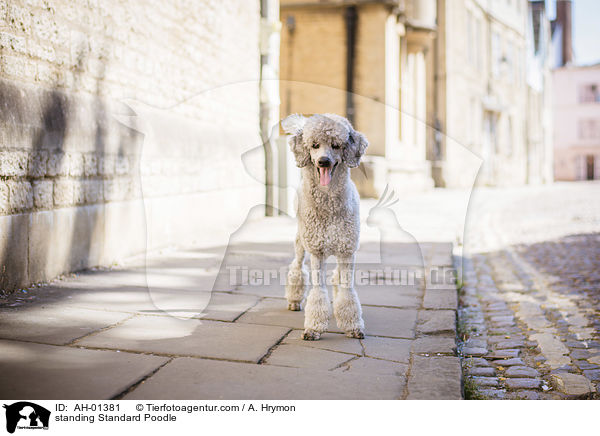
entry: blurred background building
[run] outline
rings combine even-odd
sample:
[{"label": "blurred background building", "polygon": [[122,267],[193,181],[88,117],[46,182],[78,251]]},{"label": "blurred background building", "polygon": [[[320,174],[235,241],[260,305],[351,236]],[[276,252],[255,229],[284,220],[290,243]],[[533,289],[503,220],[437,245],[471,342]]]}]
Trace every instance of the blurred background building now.
[{"label": "blurred background building", "polygon": [[554,93],[554,149],[555,161],[554,170],[556,179],[572,181],[600,179],[600,64],[590,65],[576,65],[572,45],[572,1],[559,0],[557,4],[557,17],[554,23],[555,67],[553,71]]},{"label": "blurred background building", "polygon": [[363,171],[352,174],[364,196],[377,196],[388,182],[398,191],[412,191],[437,186],[447,187],[472,186],[473,178],[467,168],[474,163],[465,158],[467,149],[484,160],[476,183],[496,186],[552,182],[551,83],[551,30],[545,2],[520,0],[498,1],[466,0],[330,1],[281,0],[283,27],[281,41],[281,117],[294,113],[334,112],[346,115],[371,140]]},{"label": "blurred background building", "polygon": [[484,160],[476,183],[499,186],[552,181],[552,152],[551,137],[550,26],[543,1],[520,1],[438,0],[438,22],[436,63],[435,94],[430,120],[442,130],[441,145],[433,144],[431,156],[438,186],[463,186],[470,181],[463,178],[463,160],[458,147],[447,147],[448,141],[455,141],[479,155]]}]

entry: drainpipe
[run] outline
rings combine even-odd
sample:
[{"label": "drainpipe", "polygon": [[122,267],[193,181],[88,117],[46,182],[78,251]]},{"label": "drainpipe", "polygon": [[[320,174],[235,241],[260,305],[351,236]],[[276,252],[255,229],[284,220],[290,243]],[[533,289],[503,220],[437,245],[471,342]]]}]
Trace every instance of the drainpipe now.
[{"label": "drainpipe", "polygon": [[354,78],[355,56],[357,21],[358,14],[356,6],[350,6],[346,8],[345,14],[346,34],[346,47],[347,51],[346,58],[346,117],[354,126],[355,116],[354,97]]},{"label": "drainpipe", "polygon": [[261,66],[260,75],[260,131],[265,153],[266,192],[265,197],[266,206],[265,213],[268,216],[276,215],[278,205],[278,186],[280,169],[278,163],[278,158],[276,136],[276,129],[272,128],[277,124],[279,114],[278,99],[278,71],[279,61],[278,57],[279,49],[279,5],[278,0],[260,0],[261,21],[260,32],[260,62]]}]

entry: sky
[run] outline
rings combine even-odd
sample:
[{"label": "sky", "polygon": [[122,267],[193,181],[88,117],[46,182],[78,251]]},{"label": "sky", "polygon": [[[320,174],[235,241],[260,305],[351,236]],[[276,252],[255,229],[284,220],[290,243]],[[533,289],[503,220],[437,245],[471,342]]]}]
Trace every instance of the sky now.
[{"label": "sky", "polygon": [[[573,41],[575,60],[576,65],[587,65],[600,62],[600,0],[572,0],[573,16]],[[548,9],[553,12],[553,6],[554,0],[546,0],[552,6]]]}]

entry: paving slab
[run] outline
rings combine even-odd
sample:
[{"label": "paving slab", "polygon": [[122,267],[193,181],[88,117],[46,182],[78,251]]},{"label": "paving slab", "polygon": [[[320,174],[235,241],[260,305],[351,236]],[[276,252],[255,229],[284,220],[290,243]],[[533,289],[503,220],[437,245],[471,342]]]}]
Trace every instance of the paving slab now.
[{"label": "paving slab", "polygon": [[413,353],[421,354],[425,353],[432,354],[438,353],[447,354],[454,354],[456,350],[456,341],[454,337],[448,337],[432,336],[430,337],[421,337],[412,342],[411,349]]},{"label": "paving slab", "polygon": [[282,344],[275,348],[264,362],[265,364],[301,368],[310,368],[326,370],[333,369],[352,358],[352,355],[315,348],[309,348],[296,345]]},{"label": "paving slab", "polygon": [[123,313],[89,310],[78,308],[73,308],[55,304],[49,305],[30,305],[20,310],[3,310],[0,320],[0,338],[16,340],[20,340],[59,345],[66,344],[75,339],[127,319],[131,315]]},{"label": "paving slab", "polygon": [[420,310],[418,316],[418,322],[417,331],[424,334],[454,333],[456,329],[456,312],[452,310]]},{"label": "paving slab", "polygon": [[347,362],[334,370],[333,372],[342,372],[362,376],[366,374],[367,376],[380,375],[392,375],[405,378],[409,365],[400,363],[366,357],[360,357]]},{"label": "paving slab", "polygon": [[365,356],[399,362],[408,363],[410,356],[410,348],[413,341],[406,339],[399,339],[383,337],[367,336],[362,340]]},{"label": "paving slab", "polygon": [[459,357],[437,356],[426,357],[420,356],[413,356],[413,361],[410,376],[408,382],[408,394],[407,399],[462,399],[461,374],[461,369]]},{"label": "paving slab", "polygon": [[425,294],[423,302],[423,307],[426,309],[449,309],[456,310],[458,302],[457,297],[457,293],[456,289],[433,289],[429,288],[425,290]]},{"label": "paving slab", "polygon": [[199,320],[187,320],[158,316],[137,316],[118,326],[83,339],[76,343],[81,346],[172,355],[195,356],[245,361],[257,362],[291,329],[282,327]]},{"label": "paving slab", "polygon": [[41,399],[80,399],[111,399],[167,362],[169,358],[112,351],[88,350],[79,348],[0,340],[0,397],[4,399],[26,398]]},{"label": "paving slab", "polygon": [[[414,328],[416,320],[416,309],[400,309],[383,307],[363,306],[363,314],[366,334],[373,335],[406,338],[414,338]],[[284,300],[265,298],[238,319],[237,323],[242,323],[268,325],[287,326],[297,329],[304,329],[304,311],[289,311]],[[336,325],[335,320],[332,314],[329,326],[328,332],[342,332]]]},{"label": "paving slab", "polygon": [[[286,300],[282,299],[265,298],[240,317],[237,321],[238,323],[283,326],[298,329],[304,329],[304,311],[291,311],[287,309],[287,304]],[[330,323],[330,328],[336,325]]]},{"label": "paving slab", "polygon": [[155,399],[200,400],[204,399],[225,400],[279,400],[326,399],[397,399],[401,397],[405,386],[404,378],[392,375],[358,375],[351,373],[263,365],[189,358],[177,358],[165,366],[124,398],[128,400]]},{"label": "paving slab", "polygon": [[365,332],[367,335],[392,337],[397,338],[414,338],[417,313],[416,309],[405,309],[381,307],[365,306],[363,309],[363,316],[365,323]]},{"label": "paving slab", "polygon": [[120,312],[161,315],[183,317],[195,317],[202,313],[211,300],[211,292],[182,290],[178,289],[122,286],[113,288],[99,288],[82,292],[72,292],[62,304],[73,307],[97,310],[104,310]]},{"label": "paving slab", "polygon": [[211,320],[227,321],[232,322],[238,318],[244,313],[252,307],[255,306],[260,299],[260,297],[249,295],[234,295],[226,293],[213,292],[207,306],[203,311],[202,319]]},{"label": "paving slab", "polygon": [[346,337],[344,334],[327,332],[322,335],[320,341],[307,341],[302,339],[303,330],[294,330],[286,336],[282,342],[282,344],[287,344],[320,349],[356,355],[362,355],[362,347],[359,340],[352,340]]},{"label": "paving slab", "polygon": [[361,304],[366,305],[384,306],[404,308],[420,308],[422,291],[415,287],[401,286],[381,286],[373,285],[371,286],[357,286],[356,289]]}]

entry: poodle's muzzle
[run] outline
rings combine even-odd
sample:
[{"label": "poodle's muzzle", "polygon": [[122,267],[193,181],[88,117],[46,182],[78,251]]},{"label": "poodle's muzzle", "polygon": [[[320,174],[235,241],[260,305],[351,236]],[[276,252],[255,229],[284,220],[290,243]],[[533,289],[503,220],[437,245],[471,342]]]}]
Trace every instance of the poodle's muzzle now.
[{"label": "poodle's muzzle", "polygon": [[321,187],[322,186],[327,186],[331,182],[334,170],[337,166],[337,162],[333,163],[331,159],[327,157],[321,156],[317,161],[316,167]]}]

